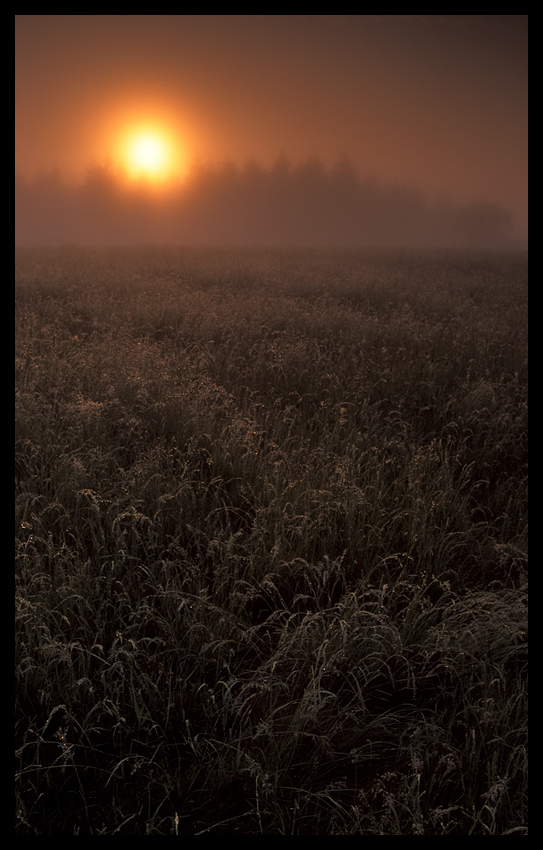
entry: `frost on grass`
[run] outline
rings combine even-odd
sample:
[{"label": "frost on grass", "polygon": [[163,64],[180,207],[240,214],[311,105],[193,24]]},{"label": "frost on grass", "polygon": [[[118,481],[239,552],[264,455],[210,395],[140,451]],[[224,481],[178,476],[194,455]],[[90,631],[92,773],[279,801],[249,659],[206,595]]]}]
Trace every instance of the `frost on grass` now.
[{"label": "frost on grass", "polygon": [[16,258],[16,807],[18,834],[526,834],[527,557],[527,404],[525,263],[517,257],[195,252],[43,252],[21,251]]}]

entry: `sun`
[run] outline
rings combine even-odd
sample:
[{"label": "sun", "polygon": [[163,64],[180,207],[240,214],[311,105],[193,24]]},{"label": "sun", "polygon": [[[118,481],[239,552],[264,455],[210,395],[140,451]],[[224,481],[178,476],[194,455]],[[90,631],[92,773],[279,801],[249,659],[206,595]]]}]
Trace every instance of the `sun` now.
[{"label": "sun", "polygon": [[139,130],[130,135],[127,141],[125,155],[127,168],[129,175],[134,178],[143,178],[156,182],[161,181],[167,178],[172,169],[172,156],[167,139],[161,132],[154,130]]},{"label": "sun", "polygon": [[165,146],[162,140],[156,136],[147,134],[136,138],[132,144],[130,151],[130,158],[135,169],[152,176],[156,174],[163,168],[167,157]]},{"label": "sun", "polygon": [[186,155],[175,127],[162,122],[135,122],[125,125],[118,137],[117,154],[112,158],[120,164],[128,180],[144,181],[155,186],[167,186],[181,178],[186,170]]},{"label": "sun", "polygon": [[115,98],[105,107],[100,117],[100,129],[96,136],[97,156],[112,163],[127,189],[144,186],[160,193],[176,189],[187,180],[194,144],[193,135],[185,117],[179,114],[179,107],[164,100],[159,93],[154,95],[149,103],[137,97]]}]

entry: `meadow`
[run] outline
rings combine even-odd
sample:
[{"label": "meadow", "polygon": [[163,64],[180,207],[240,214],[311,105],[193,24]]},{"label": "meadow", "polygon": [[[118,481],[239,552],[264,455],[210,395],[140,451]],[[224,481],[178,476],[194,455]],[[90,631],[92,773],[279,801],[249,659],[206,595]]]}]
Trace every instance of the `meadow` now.
[{"label": "meadow", "polygon": [[527,259],[519,254],[145,249],[17,249],[16,253],[15,610],[16,835],[274,835],[527,835]]}]

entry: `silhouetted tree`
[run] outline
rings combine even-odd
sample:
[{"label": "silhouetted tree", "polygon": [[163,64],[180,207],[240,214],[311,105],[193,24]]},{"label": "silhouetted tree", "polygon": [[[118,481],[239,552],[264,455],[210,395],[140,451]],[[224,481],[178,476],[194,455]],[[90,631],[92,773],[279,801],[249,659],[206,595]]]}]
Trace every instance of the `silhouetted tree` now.
[{"label": "silhouetted tree", "polygon": [[101,165],[93,164],[87,170],[83,186],[83,193],[89,198],[95,199],[100,202],[105,201],[110,201],[119,193],[119,176],[110,162],[106,162]]},{"label": "silhouetted tree", "polygon": [[291,174],[291,164],[284,152],[281,152],[272,166],[270,170],[270,176],[272,183],[276,185],[281,184],[285,185],[290,178]]}]

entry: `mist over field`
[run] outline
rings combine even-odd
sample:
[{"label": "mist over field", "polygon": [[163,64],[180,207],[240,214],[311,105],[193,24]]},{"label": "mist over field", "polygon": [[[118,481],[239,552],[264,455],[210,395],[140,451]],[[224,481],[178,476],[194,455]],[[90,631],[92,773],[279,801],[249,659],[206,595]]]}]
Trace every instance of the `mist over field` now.
[{"label": "mist over field", "polygon": [[21,246],[169,244],[197,245],[375,247],[503,249],[520,246],[515,238],[515,220],[512,212],[499,204],[483,200],[462,204],[446,198],[432,200],[416,187],[361,177],[352,162],[345,157],[329,168],[317,157],[293,164],[282,154],[269,169],[252,159],[240,167],[229,161],[220,166],[195,165],[182,182],[161,190],[143,181],[128,181],[110,164],[90,166],[83,181],[77,184],[66,182],[58,170],[30,179],[18,175],[16,182],[16,244]]}]

